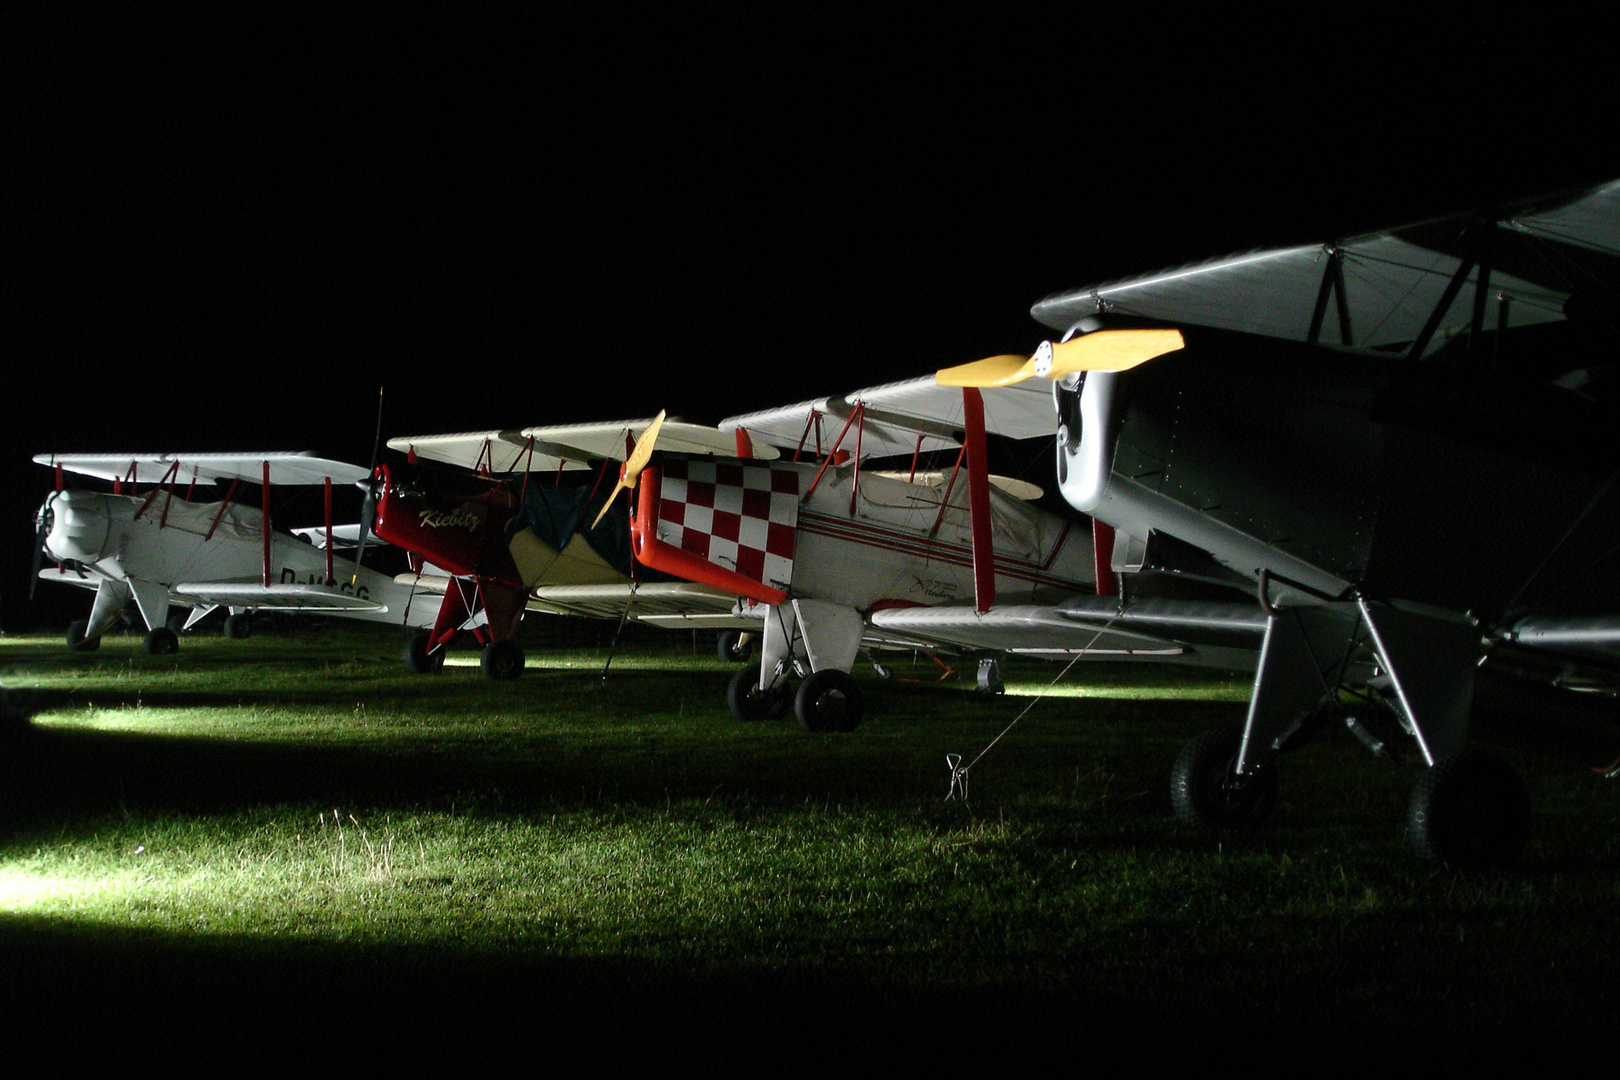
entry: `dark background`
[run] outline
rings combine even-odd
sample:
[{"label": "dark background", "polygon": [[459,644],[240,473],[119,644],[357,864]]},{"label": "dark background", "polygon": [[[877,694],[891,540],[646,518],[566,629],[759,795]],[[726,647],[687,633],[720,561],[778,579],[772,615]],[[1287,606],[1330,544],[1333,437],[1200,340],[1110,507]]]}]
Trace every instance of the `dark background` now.
[{"label": "dark background", "polygon": [[4,321],[6,438],[0,460],[0,610],[6,630],[36,625],[68,599],[26,601],[32,515],[51,478],[28,458],[44,451],[306,450],[361,463],[370,458],[382,385],[384,437],[672,413],[698,422],[903,378],[993,353],[1029,351],[1045,336],[1027,309],[1046,293],[1254,247],[1328,239],[1620,175],[1611,130],[1612,78],[1587,58],[1602,35],[1574,24],[1504,31],[1341,26],[1313,13],[1296,25],[1245,17],[1103,21],[1071,5],[1044,17],[950,15],[941,5],[826,20],[763,13],[561,16],[522,5],[391,15],[165,8],[163,15],[9,16]]}]

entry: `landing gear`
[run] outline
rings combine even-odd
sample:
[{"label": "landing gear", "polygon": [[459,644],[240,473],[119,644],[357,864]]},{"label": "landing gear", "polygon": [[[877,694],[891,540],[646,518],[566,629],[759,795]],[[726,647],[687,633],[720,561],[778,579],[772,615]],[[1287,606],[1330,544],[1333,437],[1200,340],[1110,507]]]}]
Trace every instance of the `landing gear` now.
[{"label": "landing gear", "polygon": [[1200,828],[1243,829],[1259,826],[1271,815],[1277,799],[1278,777],[1275,767],[1268,762],[1246,777],[1239,777],[1234,770],[1242,737],[1236,730],[1219,729],[1206,732],[1186,744],[1176,760],[1171,779],[1171,796],[1176,815],[1184,823]]},{"label": "landing gear", "polygon": [[146,654],[156,656],[172,655],[178,651],[179,644],[177,635],[173,629],[165,625],[151,630],[146,634],[143,643],[143,649]]},{"label": "landing gear", "polygon": [[784,715],[789,704],[789,690],[784,680],[779,682],[769,690],[760,690],[760,670],[756,667],[750,666],[738,670],[731,679],[726,695],[727,705],[735,718],[748,722],[769,719],[778,719]]},{"label": "landing gear", "polygon": [[795,715],[804,729],[811,732],[851,732],[859,725],[863,714],[863,697],[858,684],[848,672],[829,668],[812,673],[800,686],[794,698]]},{"label": "landing gear", "polygon": [[410,672],[416,674],[431,674],[440,672],[444,666],[445,652],[443,648],[430,652],[429,647],[431,633],[426,630],[419,630],[411,636],[406,645],[404,656],[405,665]]},{"label": "landing gear", "polygon": [[83,652],[89,652],[99,649],[101,642],[101,636],[87,637],[89,625],[88,620],[76,620],[69,625],[66,635],[66,643],[71,650]]},{"label": "landing gear", "polygon": [[754,633],[738,631],[728,631],[720,633],[717,645],[717,652],[720,659],[727,661],[741,663],[746,662],[754,656],[756,649],[756,637]]},{"label": "landing gear", "polygon": [[492,642],[485,646],[482,653],[480,664],[485,678],[496,681],[506,681],[518,678],[524,667],[524,653],[514,640],[509,638]]},{"label": "landing gear", "polygon": [[1528,841],[1531,821],[1531,805],[1526,787],[1510,765],[1485,750],[1467,749],[1437,763],[1420,778],[1411,798],[1408,821],[1411,839],[1418,857],[1423,861],[1463,868],[1499,865],[1515,861]]},{"label": "landing gear", "polygon": [[243,613],[229,615],[224,622],[224,634],[226,638],[233,640],[244,640],[251,637],[253,629],[251,613]]}]

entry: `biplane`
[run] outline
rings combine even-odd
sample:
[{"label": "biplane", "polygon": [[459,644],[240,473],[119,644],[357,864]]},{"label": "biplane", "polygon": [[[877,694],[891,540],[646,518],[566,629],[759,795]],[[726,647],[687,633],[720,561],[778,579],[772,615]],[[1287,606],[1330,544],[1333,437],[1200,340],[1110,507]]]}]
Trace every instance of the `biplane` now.
[{"label": "biplane", "polygon": [[[886,420],[884,392],[869,400],[830,399],[725,421],[716,429],[662,420],[390,440],[390,448],[464,467],[458,478],[403,482],[391,468],[382,473],[378,534],[468,578],[473,587],[447,595],[443,616],[424,645],[435,648],[472,609],[488,611],[486,651],[510,637],[525,598],[566,608],[587,594],[598,607],[573,611],[612,617],[648,604],[665,619],[714,618],[760,633],[761,663],[738,671],[727,690],[728,707],[741,720],[783,715],[789,708],[808,731],[852,730],[864,715],[863,695],[850,672],[864,644],[920,642],[884,633],[879,622],[884,611],[970,603],[996,595],[1049,603],[1093,589],[1093,552],[1088,530],[1030,503],[1031,491],[989,476],[984,463],[982,407],[967,421],[973,437],[947,421],[901,431]],[[547,471],[597,468],[594,487],[570,489],[564,527],[538,546],[513,522],[544,486]],[[635,564],[593,562],[592,581],[558,586],[540,583],[568,549],[583,546],[584,529],[599,527],[625,540]],[[1050,432],[1050,405],[1033,412],[1017,391],[988,395],[992,429],[999,432],[1010,408],[1034,431]],[[876,470],[871,461],[901,454],[911,457],[947,447],[958,455],[950,470]],[[628,522],[612,501],[623,486],[635,491]],[[620,464],[617,484],[608,492],[603,466]]]},{"label": "biplane", "polygon": [[[1278,757],[1328,726],[1343,726],[1382,757],[1391,757],[1390,736],[1409,736],[1424,767],[1408,811],[1409,833],[1421,857],[1448,863],[1492,862],[1515,856],[1529,837],[1530,799],[1513,768],[1474,744],[1475,736],[1515,738],[1614,774],[1620,752],[1620,561],[1619,443],[1612,383],[1620,260],[1620,182],[1331,243],[1265,251],[1053,295],[1033,307],[1035,318],[1062,335],[1030,356],[999,356],[939,372],[940,389],[1036,386],[1054,404],[1059,485],[1068,503],[1114,531],[1111,565],[1128,587],[1060,609],[1071,640],[1095,628],[1163,630],[1253,647],[1256,673],[1244,729],[1206,733],[1184,748],[1171,777],[1176,812],[1192,824],[1221,827],[1257,825],[1275,806]],[[1186,577],[1244,590],[1248,602],[1199,604],[1133,598],[1130,581]],[[983,628],[1008,640],[1015,618]]]},{"label": "biplane", "polygon": [[[471,635],[482,647],[481,668],[489,679],[511,679],[520,676],[525,658],[514,636],[525,610],[617,620],[627,618],[652,625],[720,630],[735,650],[737,633],[759,630],[760,616],[737,608],[733,595],[696,584],[638,570],[631,553],[628,521],[618,509],[607,509],[614,471],[652,421],[634,420],[508,430],[394,438],[387,445],[407,456],[406,462],[380,465],[373,479],[375,534],[408,552],[419,571],[423,560],[443,573],[418,573],[411,585],[443,594],[430,624],[410,640],[406,664],[419,674],[440,670],[447,650],[460,636]],[[734,436],[698,424],[663,423],[665,442],[680,452],[697,455],[735,452]]]},{"label": "biplane", "polygon": [[[56,567],[36,566],[37,578],[95,590],[90,616],[69,626],[68,643],[74,649],[91,650],[131,605],[146,624],[145,651],[159,656],[177,651],[179,640],[169,612],[174,605],[191,609],[178,629],[187,630],[216,610],[226,609],[225,634],[239,639],[251,633],[253,614],[265,610],[306,612],[406,625],[423,624],[432,612],[392,578],[336,554],[346,534],[358,543],[360,530],[335,526],[332,520],[332,485],[365,482],[367,469],[300,453],[224,453],[220,454],[40,454],[32,460],[55,469],[56,487],[37,512],[37,560],[56,562]],[[323,486],[326,524],[291,534],[271,527],[271,489],[286,485]],[[67,472],[112,482],[112,493],[67,488]],[[232,500],[243,484],[257,485],[262,495],[259,508]],[[230,487],[217,499],[220,482]]]}]

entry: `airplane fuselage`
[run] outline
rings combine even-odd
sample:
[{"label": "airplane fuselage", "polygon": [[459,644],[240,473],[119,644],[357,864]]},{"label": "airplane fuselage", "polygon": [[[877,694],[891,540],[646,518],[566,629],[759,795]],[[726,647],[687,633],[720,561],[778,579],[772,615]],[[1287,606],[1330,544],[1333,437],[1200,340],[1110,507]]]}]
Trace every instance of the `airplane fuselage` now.
[{"label": "airplane fuselage", "polygon": [[1616,510],[1600,505],[1576,536],[1563,534],[1584,515],[1619,457],[1595,405],[1557,387],[1493,382],[1483,376],[1351,352],[1226,332],[1188,329],[1186,348],[1122,373],[1089,372],[1078,388],[1058,386],[1060,483],[1068,501],[1140,542],[1156,531],[1186,541],[1249,580],[1265,569],[1277,584],[1277,595],[1308,603],[1355,594],[1403,600],[1490,617],[1531,599],[1609,610],[1620,597],[1619,583],[1586,580],[1577,594],[1551,598],[1546,591],[1601,553],[1603,538],[1620,525]]},{"label": "airplane fuselage", "polygon": [[[134,599],[151,627],[162,626],[170,602],[202,609],[227,605],[235,611],[280,606],[323,611],[321,595],[330,594],[329,610],[349,617],[397,623],[405,620],[410,591],[387,576],[337,558],[329,576],[326,552],[286,532],[268,531],[268,563],[262,515],[256,509],[237,503],[194,503],[160,493],[154,498],[65,490],[51,494],[41,508],[45,553],[65,568],[47,575],[58,581],[109,590],[109,600],[99,610]],[[271,587],[304,587],[298,604],[284,603],[264,587],[267,564]],[[246,590],[230,601],[215,598],[215,590]],[[431,611],[412,612],[420,623]],[[99,619],[117,613],[97,610]],[[247,593],[256,589],[264,594],[256,599]]]}]

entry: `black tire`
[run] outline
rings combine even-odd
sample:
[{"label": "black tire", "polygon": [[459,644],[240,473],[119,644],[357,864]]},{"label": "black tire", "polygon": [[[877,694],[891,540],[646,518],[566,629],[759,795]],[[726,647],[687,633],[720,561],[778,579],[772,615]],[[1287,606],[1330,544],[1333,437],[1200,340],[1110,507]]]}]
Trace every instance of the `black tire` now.
[{"label": "black tire", "polygon": [[863,718],[864,702],[859,685],[850,673],[833,669],[825,669],[809,675],[799,687],[794,699],[794,712],[802,728],[811,732],[849,732],[855,730]]},{"label": "black tire", "polygon": [[66,634],[66,643],[71,650],[83,652],[91,652],[99,649],[101,642],[101,636],[87,637],[89,626],[88,620],[78,620],[71,623]]},{"label": "black tire", "polygon": [[1178,756],[1171,776],[1171,797],[1176,816],[1190,826],[1209,829],[1249,829],[1262,824],[1274,810],[1278,791],[1278,774],[1273,764],[1269,762],[1247,777],[1239,779],[1233,772],[1242,739],[1241,733],[1231,729],[1218,729],[1203,733],[1186,744]]},{"label": "black tire", "polygon": [[407,668],[412,674],[434,674],[442,671],[444,665],[446,650],[441,648],[430,653],[428,647],[431,634],[429,630],[419,630],[408,639],[404,652],[404,661]]},{"label": "black tire", "polygon": [[251,613],[229,614],[224,623],[224,636],[232,640],[244,640],[252,637],[253,627],[253,617]]},{"label": "black tire", "polygon": [[785,713],[789,703],[788,687],[782,682],[768,691],[759,689],[760,671],[756,665],[739,669],[730,680],[726,694],[727,705],[733,716],[739,720],[747,722],[781,718]]},{"label": "black tire", "polygon": [[746,663],[755,655],[755,640],[753,635],[738,631],[725,631],[718,636],[717,652],[720,659],[731,662]]},{"label": "black tire", "polygon": [[150,630],[146,635],[143,641],[143,650],[147,655],[158,656],[174,655],[178,650],[179,646],[178,636],[173,629],[166,625]]},{"label": "black tire", "polygon": [[1467,749],[1437,763],[1420,778],[1411,798],[1408,818],[1409,832],[1417,857],[1426,862],[1460,868],[1475,868],[1504,865],[1517,860],[1529,840],[1532,813],[1529,793],[1515,770],[1503,760],[1484,750]]},{"label": "black tire", "polygon": [[485,677],[494,681],[510,681],[519,677],[524,667],[524,653],[513,639],[504,639],[486,644],[479,663]]}]

